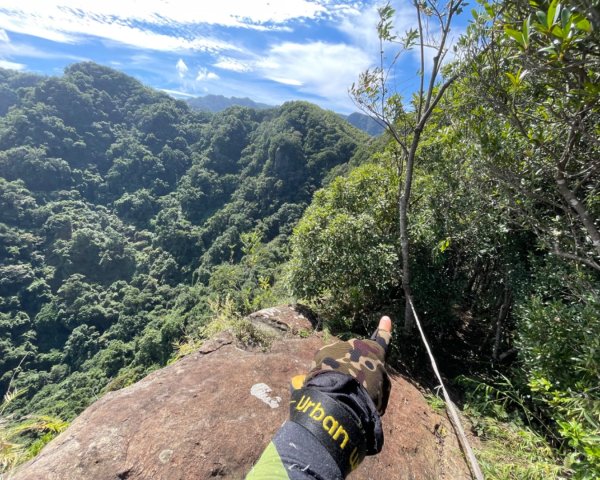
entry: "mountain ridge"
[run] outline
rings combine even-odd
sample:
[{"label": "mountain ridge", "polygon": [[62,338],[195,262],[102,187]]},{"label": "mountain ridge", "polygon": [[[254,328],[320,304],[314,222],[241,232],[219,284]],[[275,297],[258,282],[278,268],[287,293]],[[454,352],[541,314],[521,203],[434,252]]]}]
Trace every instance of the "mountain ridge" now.
[{"label": "mountain ridge", "polygon": [[71,418],[83,410],[107,385],[126,385],[165,364],[177,353],[177,344],[187,335],[200,335],[205,325],[227,302],[234,311],[245,312],[267,305],[286,292],[277,282],[288,255],[287,239],[316,190],[350,162],[366,158],[369,138],[333,114],[307,102],[288,102],[275,109],[259,110],[236,106],[215,114],[192,111],[188,105],[113,69],[87,62],[69,66],[62,77],[39,77],[0,69],[0,88],[13,94],[0,120],[0,389],[25,389],[26,393],[13,401],[12,411],[23,416],[33,411]]},{"label": "mountain ridge", "polygon": [[[241,106],[261,110],[273,108],[277,108],[277,106],[256,102],[247,97],[226,97],[222,95],[216,95],[208,94],[204,96],[192,98],[187,100],[188,105],[193,109],[206,112],[217,113],[234,106]],[[384,132],[384,128],[373,119],[367,115],[360,112],[354,112],[348,115],[338,113],[339,116],[345,120],[351,125],[367,133],[372,136],[379,136]]]}]

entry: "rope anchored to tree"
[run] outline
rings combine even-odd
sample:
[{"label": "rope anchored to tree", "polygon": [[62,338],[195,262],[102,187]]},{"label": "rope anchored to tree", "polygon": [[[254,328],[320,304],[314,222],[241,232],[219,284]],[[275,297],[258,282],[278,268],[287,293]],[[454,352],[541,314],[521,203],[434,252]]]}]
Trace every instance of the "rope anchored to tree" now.
[{"label": "rope anchored to tree", "polygon": [[456,407],[450,398],[440,374],[434,357],[420,322],[412,300],[407,298],[409,303],[416,323],[430,359],[434,372],[438,380],[443,393],[449,418],[453,426],[467,460],[473,476],[476,480],[484,480],[484,477],[476,457],[467,438],[461,423]]}]

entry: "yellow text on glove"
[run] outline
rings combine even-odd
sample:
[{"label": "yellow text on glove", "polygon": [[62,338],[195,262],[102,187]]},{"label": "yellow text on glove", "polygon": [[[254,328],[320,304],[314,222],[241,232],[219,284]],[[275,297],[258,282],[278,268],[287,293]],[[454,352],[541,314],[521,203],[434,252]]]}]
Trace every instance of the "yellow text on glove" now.
[{"label": "yellow text on glove", "polygon": [[325,431],[331,436],[333,440],[340,443],[340,447],[343,451],[349,440],[349,436],[347,432],[333,416],[327,415],[320,402],[314,402],[309,395],[303,395],[296,407],[294,408],[300,412],[307,413],[310,419],[320,423]]}]

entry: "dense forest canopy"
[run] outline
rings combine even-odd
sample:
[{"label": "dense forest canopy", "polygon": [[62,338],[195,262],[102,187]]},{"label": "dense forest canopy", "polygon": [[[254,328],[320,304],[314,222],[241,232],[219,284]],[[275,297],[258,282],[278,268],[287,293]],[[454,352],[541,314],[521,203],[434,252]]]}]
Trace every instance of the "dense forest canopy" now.
[{"label": "dense forest canopy", "polygon": [[[336,115],[304,102],[290,102],[276,108],[254,109],[237,106],[215,113],[197,111],[114,70],[91,63],[72,64],[59,79],[0,70],[0,393],[10,387],[24,391],[9,407],[17,416],[37,412],[72,418],[101,394],[127,385],[178,356],[177,342],[192,345],[214,331],[211,320],[292,299],[307,301],[321,314],[325,328],[341,336],[368,334],[381,312],[391,314],[402,325],[407,305],[406,272],[410,272],[411,295],[436,352],[478,435],[496,446],[479,453],[489,478],[598,478],[600,470],[600,110],[600,32],[597,0],[482,3],[455,49],[454,62],[435,63],[441,81],[405,100],[393,93],[375,70],[364,75],[353,91],[360,105],[387,127],[387,135],[372,139]],[[430,373],[419,338],[408,326],[395,332],[391,363],[426,383]],[[393,8],[380,9],[379,39],[418,51],[418,29],[398,38],[392,32]],[[438,3],[416,4],[423,18],[434,18]],[[406,196],[407,160],[411,159],[412,196]],[[457,10],[465,6],[457,0],[447,3]]]},{"label": "dense forest canopy", "polygon": [[[88,62],[67,67],[63,77],[50,79],[1,69],[2,109],[0,120],[0,391],[5,391],[12,379],[14,388],[27,390],[13,405],[18,411],[37,411],[72,418],[110,383],[109,389],[125,385],[171,358],[174,342],[203,324],[210,315],[210,298],[229,295],[242,311],[260,306],[273,285],[275,273],[287,256],[287,239],[313,194],[333,171],[363,152],[369,139],[337,116],[301,101],[262,111],[235,106],[215,115],[191,110],[187,104],[145,87],[125,74]],[[252,252],[253,260],[241,261]]]}]

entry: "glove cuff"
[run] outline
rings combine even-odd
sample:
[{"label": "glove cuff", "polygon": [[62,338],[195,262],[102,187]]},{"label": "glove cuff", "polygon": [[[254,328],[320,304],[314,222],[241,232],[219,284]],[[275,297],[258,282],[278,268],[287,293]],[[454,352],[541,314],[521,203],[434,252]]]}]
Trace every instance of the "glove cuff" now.
[{"label": "glove cuff", "polygon": [[348,410],[346,406],[320,391],[312,388],[302,388],[292,391],[290,406],[290,420],[306,428],[327,450],[340,468],[344,478],[360,464],[366,455],[366,435],[362,424]]}]

